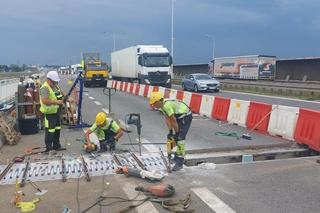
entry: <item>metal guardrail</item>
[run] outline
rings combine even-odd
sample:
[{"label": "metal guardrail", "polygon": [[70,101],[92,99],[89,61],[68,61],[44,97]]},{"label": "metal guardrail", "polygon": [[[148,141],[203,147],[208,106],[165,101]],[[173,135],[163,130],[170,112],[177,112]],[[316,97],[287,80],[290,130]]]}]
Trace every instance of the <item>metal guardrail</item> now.
[{"label": "metal guardrail", "polygon": [[17,87],[19,83],[19,78],[14,78],[12,79],[6,79],[0,80],[0,104],[2,104],[13,99],[16,91],[17,91]]}]

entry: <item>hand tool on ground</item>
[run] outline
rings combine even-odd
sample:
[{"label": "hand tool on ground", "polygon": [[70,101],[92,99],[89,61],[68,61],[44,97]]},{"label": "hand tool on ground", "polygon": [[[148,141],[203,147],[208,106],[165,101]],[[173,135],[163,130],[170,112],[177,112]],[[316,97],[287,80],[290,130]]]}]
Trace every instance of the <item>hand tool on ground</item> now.
[{"label": "hand tool on ground", "polygon": [[89,172],[86,161],[85,162],[84,158],[82,154],[80,154],[80,158],[82,162],[83,171],[86,177],[86,181],[88,182],[91,181],[90,175]]},{"label": "hand tool on ground", "polygon": [[164,198],[165,197],[172,197],[175,192],[175,190],[173,186],[168,184],[158,184],[156,185],[151,185],[139,186],[134,189],[137,191],[146,192],[151,194],[151,195]]},{"label": "hand tool on ground", "polygon": [[36,194],[36,195],[40,195],[40,196],[45,194],[47,191],[48,190],[42,190],[38,187],[40,186],[38,186],[33,182],[29,180],[29,182],[32,187],[38,191]]},{"label": "hand tool on ground", "polygon": [[[168,172],[169,173],[173,172],[172,171],[170,163],[170,160],[169,163],[164,155],[163,151],[162,151],[161,147],[159,147],[160,155],[165,165]],[[168,158],[169,160],[169,157]]]},{"label": "hand tool on ground", "polygon": [[14,157],[11,161],[1,173],[0,176],[0,181],[3,179],[10,170],[13,165],[18,162],[23,162],[23,161],[25,157],[24,156],[22,157]]},{"label": "hand tool on ground", "polygon": [[19,190],[19,183],[17,178],[16,180],[15,187],[15,191],[14,196],[11,202],[11,204],[12,202],[15,206],[17,203],[22,201],[22,197],[26,195],[22,192],[24,191]]},{"label": "hand tool on ground", "polygon": [[43,149],[46,147],[35,147],[33,148],[29,148],[24,150],[25,155],[29,155],[32,154],[34,150]]},{"label": "hand tool on ground", "polygon": [[117,165],[120,166],[125,166],[123,165],[122,164],[119,159],[117,155],[117,154],[114,153],[113,156],[113,158]]},{"label": "hand tool on ground", "polygon": [[30,212],[35,210],[36,208],[36,202],[37,204],[40,200],[40,198],[37,198],[33,200],[28,202],[19,202],[15,205],[22,210],[20,211],[22,212]]},{"label": "hand tool on ground", "polygon": [[30,157],[27,157],[25,160],[25,166],[24,170],[20,183],[20,187],[24,187],[26,182],[28,173],[30,166]]},{"label": "hand tool on ground", "polygon": [[115,172],[117,173],[115,174],[124,174],[128,176],[132,176],[144,179],[147,179],[151,181],[161,181],[164,177],[164,175],[159,173],[155,171],[147,171],[135,168],[130,168],[127,166],[121,166],[117,168]]},{"label": "hand tool on ground", "polygon": [[67,178],[66,170],[65,157],[66,156],[62,155],[61,159],[61,163],[62,173],[61,171],[62,177],[62,182],[66,182]]},{"label": "hand tool on ground", "polygon": [[272,108],[273,109],[269,111],[271,112],[269,112],[258,121],[249,131],[249,132],[246,133],[241,136],[243,139],[252,140],[252,136],[249,134],[252,133],[260,124],[261,126],[261,124],[274,110],[280,106],[278,105],[276,105],[276,106]]},{"label": "hand tool on ground", "polygon": [[138,164],[140,168],[147,171],[148,169],[146,167],[141,161],[134,153],[130,151],[130,153],[133,158]]}]

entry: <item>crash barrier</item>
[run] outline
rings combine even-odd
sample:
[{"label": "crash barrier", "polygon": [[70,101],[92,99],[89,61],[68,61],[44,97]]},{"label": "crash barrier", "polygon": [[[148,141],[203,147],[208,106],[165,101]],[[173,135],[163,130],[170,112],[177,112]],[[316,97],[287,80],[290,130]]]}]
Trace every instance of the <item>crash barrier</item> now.
[{"label": "crash barrier", "polygon": [[212,110],[214,103],[215,96],[202,95],[202,97],[200,107],[200,115],[204,115],[211,118]]},{"label": "crash barrier", "polygon": [[200,110],[200,108],[202,100],[202,95],[200,94],[192,93],[191,99],[189,105],[193,113],[195,113],[199,114]]},{"label": "crash barrier", "polygon": [[218,120],[224,121],[228,120],[227,119],[230,103],[230,98],[218,97],[219,96],[215,97],[214,105],[212,111],[212,117]]},{"label": "crash barrier", "polygon": [[246,122],[249,108],[250,102],[251,101],[246,101],[234,99],[231,99],[228,115],[227,120],[229,123],[236,124],[240,126],[246,127]]},{"label": "crash barrier", "polygon": [[270,117],[270,121],[268,127],[268,132],[270,135],[279,136],[289,140],[294,140],[294,133],[298,117],[299,112],[299,108],[298,107],[294,107],[282,106],[273,105],[273,110]]},{"label": "crash barrier", "polygon": [[267,133],[268,126],[270,117],[270,113],[272,109],[272,105],[263,103],[255,102],[251,102],[249,106],[249,109],[246,124],[247,128],[251,130],[256,130],[262,133]]},{"label": "crash barrier", "polygon": [[311,110],[302,108],[301,107],[299,111],[299,115],[298,119],[294,136],[295,140],[300,144],[304,144],[317,151],[320,151],[320,111]]},{"label": "crash barrier", "polygon": [[191,109],[195,113],[230,123],[245,127],[250,130],[255,130],[261,133],[279,137],[289,140],[295,140],[297,143],[306,145],[312,149],[320,152],[320,111],[277,105],[272,105],[264,103],[225,98],[205,95],[178,90],[155,86],[146,85],[134,83],[133,85],[130,83],[117,81],[113,81],[112,86],[118,90],[122,90],[129,85],[130,89],[125,90],[125,91],[138,96],[150,97],[151,91],[159,91],[163,93],[165,98],[174,99],[178,99],[184,101]]}]

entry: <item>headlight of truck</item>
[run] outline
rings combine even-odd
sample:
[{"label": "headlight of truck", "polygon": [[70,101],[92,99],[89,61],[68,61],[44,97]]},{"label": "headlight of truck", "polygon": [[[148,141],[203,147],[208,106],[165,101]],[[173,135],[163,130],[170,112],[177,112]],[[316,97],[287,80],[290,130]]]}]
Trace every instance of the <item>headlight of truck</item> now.
[{"label": "headlight of truck", "polygon": [[166,83],[170,83],[171,79],[169,78],[166,82]]},{"label": "headlight of truck", "polygon": [[144,79],[144,81],[148,84],[150,84],[150,81],[148,79]]}]

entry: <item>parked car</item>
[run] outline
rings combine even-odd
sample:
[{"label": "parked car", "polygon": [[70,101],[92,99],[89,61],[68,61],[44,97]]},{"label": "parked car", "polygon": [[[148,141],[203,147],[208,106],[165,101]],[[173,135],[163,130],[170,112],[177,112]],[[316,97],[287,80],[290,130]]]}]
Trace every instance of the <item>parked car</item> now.
[{"label": "parked car", "polygon": [[220,82],[215,79],[211,76],[207,74],[199,73],[195,74],[191,74],[186,76],[185,77],[182,81],[182,89],[185,90],[191,90],[196,92],[201,91],[210,91],[219,92],[220,88]]}]

